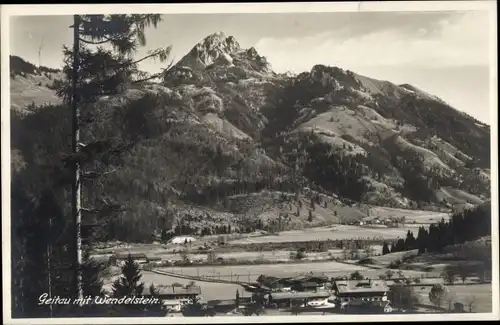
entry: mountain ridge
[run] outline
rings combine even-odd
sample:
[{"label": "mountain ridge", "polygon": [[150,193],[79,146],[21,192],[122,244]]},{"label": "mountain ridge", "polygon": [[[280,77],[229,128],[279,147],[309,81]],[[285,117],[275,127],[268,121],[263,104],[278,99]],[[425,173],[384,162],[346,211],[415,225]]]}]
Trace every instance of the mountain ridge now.
[{"label": "mountain ridge", "polygon": [[[214,231],[215,225],[226,224],[243,231],[259,228],[274,229],[281,218],[286,218],[289,228],[335,223],[347,215],[363,216],[359,204],[377,205],[416,209],[454,209],[482,203],[489,198],[489,128],[477,126],[473,118],[462,114],[440,99],[407,84],[400,85],[363,76],[344,69],[317,64],[311,70],[297,74],[278,74],[273,71],[270,63],[253,48],[242,49],[235,38],[215,32],[199,42],[169,70],[161,83],[146,85],[100,101],[96,108],[104,116],[113,110],[116,120],[105,117],[86,131],[96,137],[110,133],[134,143],[122,159],[119,170],[108,178],[94,196],[114,194],[116,200],[130,202],[133,210],[124,213],[123,233],[106,234],[110,237],[123,238],[133,228],[141,239],[162,223],[161,229],[183,227],[198,234]],[[12,148],[16,155],[16,172],[41,162],[54,164],[65,143],[48,145],[57,134],[62,138],[69,133],[68,112],[61,112],[61,103],[55,102],[49,107],[34,110],[32,114],[14,117]],[[46,114],[52,114],[61,125],[35,125]],[[315,204],[326,207],[314,211]],[[235,204],[247,207],[234,210]]]}]

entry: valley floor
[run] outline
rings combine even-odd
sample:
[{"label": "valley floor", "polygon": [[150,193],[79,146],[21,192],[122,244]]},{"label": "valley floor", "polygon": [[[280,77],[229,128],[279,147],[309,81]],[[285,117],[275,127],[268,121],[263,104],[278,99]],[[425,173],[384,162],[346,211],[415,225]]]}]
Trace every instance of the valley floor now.
[{"label": "valley floor", "polygon": [[[409,230],[416,234],[419,227],[428,222],[437,221],[446,216],[442,213],[420,211],[410,214],[408,210],[392,209],[389,213],[408,216],[410,220],[420,223],[409,223],[393,228],[378,226],[337,225],[282,232],[275,235],[249,234],[228,235],[226,245],[220,247],[221,251],[216,255],[226,261],[227,265],[202,265],[207,262],[207,253],[197,253],[196,248],[216,241],[221,236],[209,236],[198,238],[189,249],[189,258],[200,263],[192,266],[154,266],[152,270],[142,270],[142,280],[148,287],[152,282],[156,285],[171,285],[175,283],[186,285],[193,282],[201,288],[203,301],[234,299],[236,291],[247,294],[239,283],[255,282],[260,275],[280,277],[291,277],[308,273],[322,273],[330,278],[347,276],[356,271],[360,272],[364,278],[378,279],[390,270],[394,274],[393,279],[412,279],[412,285],[424,309],[426,305],[432,305],[428,298],[430,288],[435,284],[445,285],[442,275],[443,268],[453,262],[443,256],[429,255],[426,267],[421,266],[427,255],[417,256],[416,250],[381,255],[381,245],[373,244],[369,264],[361,265],[355,260],[348,260],[340,257],[346,253],[340,249],[330,249],[324,252],[308,252],[302,261],[293,261],[291,256],[297,250],[289,249],[281,249],[257,251],[244,251],[247,245],[280,243],[289,244],[292,249],[295,242],[377,238],[382,240],[404,238]],[[466,309],[470,301],[474,300],[474,312],[491,312],[492,308],[492,284],[479,284],[476,278],[467,278],[464,284],[460,281],[448,286],[453,301],[463,303]],[[99,250],[96,255],[105,260],[110,254],[120,252],[142,253],[171,261],[182,260],[185,249],[184,245],[156,244],[124,244]],[[106,280],[105,288],[109,290],[112,281],[118,276],[119,268],[115,267],[114,275]],[[390,263],[404,260],[399,269],[389,269]],[[249,261],[244,265],[231,264],[231,261]],[[291,312],[269,311],[288,316]],[[378,217],[384,208],[376,210]],[[395,280],[388,280],[389,285],[394,284]]]}]

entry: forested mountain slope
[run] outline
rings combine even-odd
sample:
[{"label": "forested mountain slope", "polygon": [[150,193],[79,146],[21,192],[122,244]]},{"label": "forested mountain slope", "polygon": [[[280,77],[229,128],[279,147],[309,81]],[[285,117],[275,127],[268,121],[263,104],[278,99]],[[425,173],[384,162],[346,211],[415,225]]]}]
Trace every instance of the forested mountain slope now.
[{"label": "forested mountain slope", "polygon": [[[161,83],[150,83],[142,87],[130,87],[119,94],[102,98],[93,108],[99,118],[84,127],[84,138],[97,140],[111,137],[124,144],[123,154],[103,156],[94,168],[111,173],[98,181],[87,180],[84,202],[94,203],[103,199],[125,205],[117,217],[102,229],[102,238],[145,241],[162,232],[205,234],[238,231],[285,229],[339,221],[338,213],[359,215],[363,213],[353,202],[407,208],[448,208],[481,203],[489,197],[490,128],[451,107],[443,101],[410,85],[398,85],[365,77],[339,68],[320,65],[296,76],[274,73],[270,63],[253,48],[243,50],[234,38],[217,32],[202,40],[166,74]],[[35,192],[62,183],[64,177],[62,156],[70,150],[70,110],[54,95],[58,71],[38,68],[19,58],[11,57],[12,171],[16,181]],[[60,198],[61,202],[68,202],[68,190]],[[323,207],[315,211],[314,204]]]}]

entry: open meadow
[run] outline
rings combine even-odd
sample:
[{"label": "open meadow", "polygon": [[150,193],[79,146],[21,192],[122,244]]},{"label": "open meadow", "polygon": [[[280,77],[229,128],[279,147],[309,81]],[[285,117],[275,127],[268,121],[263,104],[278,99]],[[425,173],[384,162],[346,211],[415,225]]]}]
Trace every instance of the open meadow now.
[{"label": "open meadow", "polygon": [[[236,284],[217,283],[200,281],[194,281],[197,286],[200,286],[202,299],[207,300],[218,300],[235,299],[236,291],[238,290],[241,298],[242,297],[249,295],[242,287]],[[152,282],[156,285],[170,285],[177,283],[184,285],[188,285],[193,280],[178,278],[152,272],[143,271],[143,275],[141,280],[149,286]]]},{"label": "open meadow", "polygon": [[[299,263],[275,264],[247,265],[239,265],[187,267],[161,267],[157,270],[179,274],[184,276],[205,277],[216,279],[249,282],[254,282],[261,274],[278,277],[292,277],[312,272],[323,274],[329,277],[340,277],[347,276],[354,271],[358,271],[365,277],[375,279],[386,272],[388,269],[376,269],[354,264],[349,264],[331,261],[319,262],[309,263],[305,262]],[[402,270],[402,274],[407,277],[439,276],[439,273],[408,270]]]},{"label": "open meadow", "polygon": [[258,236],[237,239],[229,241],[228,244],[244,244],[259,243],[282,242],[298,242],[305,241],[338,240],[355,239],[378,238],[381,240],[390,239],[404,238],[409,230],[415,233],[418,233],[419,224],[406,224],[399,227],[369,226],[339,225],[328,227],[311,228],[302,230],[288,231],[281,232],[275,235],[271,235],[256,237]]},{"label": "open meadow", "polygon": [[446,222],[450,217],[450,213],[439,212],[420,210],[411,210],[394,208],[384,207],[372,207],[369,211],[369,216],[364,219],[372,219],[377,218],[381,219],[392,218],[404,218],[406,223],[427,224],[439,222],[443,217]]}]

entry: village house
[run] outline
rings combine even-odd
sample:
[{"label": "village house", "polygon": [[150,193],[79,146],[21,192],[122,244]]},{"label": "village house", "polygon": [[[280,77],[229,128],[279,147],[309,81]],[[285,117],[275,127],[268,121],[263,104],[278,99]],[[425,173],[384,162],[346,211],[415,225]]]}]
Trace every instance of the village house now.
[{"label": "village house", "polygon": [[283,292],[296,291],[300,292],[307,291],[314,291],[321,290],[325,289],[325,285],[328,281],[328,277],[321,275],[308,274],[290,278],[279,278],[270,276],[262,275],[258,277],[257,282],[261,285],[265,287],[270,289],[275,292]]},{"label": "village house", "polygon": [[337,301],[340,306],[340,308],[347,307],[351,301],[384,302],[384,307],[388,301],[388,296],[389,288],[384,280],[340,280],[333,283],[333,288]]},{"label": "village house", "polygon": [[310,273],[312,274],[302,275],[298,276],[291,279],[292,285],[292,290],[297,291],[311,291],[324,290],[326,285],[329,281],[328,277],[322,274],[314,274]]},{"label": "village house", "polygon": [[307,306],[320,305],[320,302],[326,302],[332,294],[326,291],[321,291],[313,292],[308,291],[304,292],[275,292],[265,295],[269,305],[276,304],[277,307],[285,308],[290,307],[294,304],[298,304],[298,305],[303,307]]},{"label": "village house", "polygon": [[[182,312],[182,307],[197,298],[201,295],[201,288],[198,286],[188,286],[184,287],[176,286],[157,286],[156,289],[158,298],[162,300],[162,304],[168,311],[173,312]],[[146,286],[143,291],[143,295],[147,296],[151,295],[149,286]]]},{"label": "village house", "polygon": [[261,287],[268,288],[273,291],[289,291],[291,290],[292,282],[287,278],[281,278],[263,275],[261,275],[257,278],[257,282]]}]

